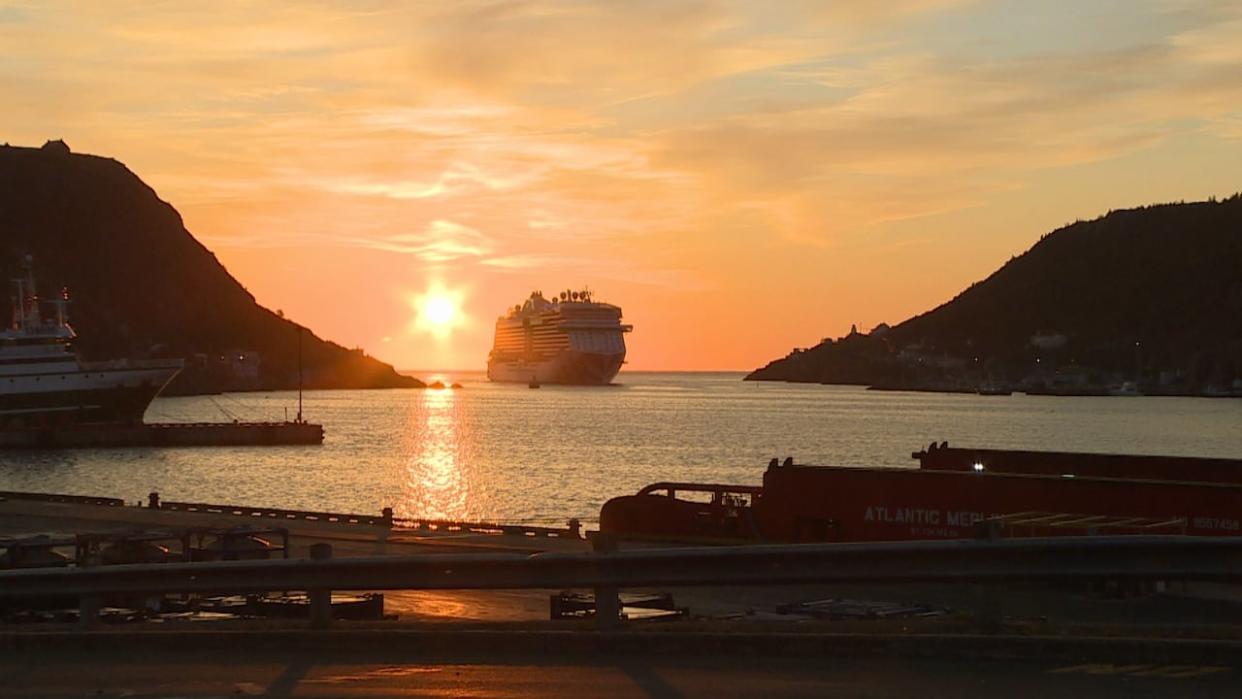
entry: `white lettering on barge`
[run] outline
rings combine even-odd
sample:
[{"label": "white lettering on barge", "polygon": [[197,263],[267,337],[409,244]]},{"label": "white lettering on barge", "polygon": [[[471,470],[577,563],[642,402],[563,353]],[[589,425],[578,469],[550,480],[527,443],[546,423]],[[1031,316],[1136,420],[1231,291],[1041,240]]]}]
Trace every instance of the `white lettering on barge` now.
[{"label": "white lettering on barge", "polygon": [[868,506],[864,517],[865,521],[875,521],[887,523],[931,525],[935,526],[941,523],[941,511],[935,510],[908,508],[895,508],[891,509],[886,506]]},{"label": "white lettering on barge", "polygon": [[1239,521],[1235,519],[1225,519],[1205,517],[1196,517],[1192,519],[1192,528],[1201,529],[1232,531],[1239,531]]}]

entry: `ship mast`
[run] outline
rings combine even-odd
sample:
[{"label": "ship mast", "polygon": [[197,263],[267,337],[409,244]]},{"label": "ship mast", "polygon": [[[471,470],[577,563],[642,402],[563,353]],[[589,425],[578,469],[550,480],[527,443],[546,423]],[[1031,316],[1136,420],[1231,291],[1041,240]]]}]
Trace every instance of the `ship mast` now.
[{"label": "ship mast", "polygon": [[20,278],[14,278],[13,281],[16,287],[16,294],[12,299],[12,326],[13,330],[21,331],[24,327],[24,305],[25,301],[24,280]]},{"label": "ship mast", "polygon": [[299,424],[303,422],[303,356],[302,349],[303,327],[299,325],[298,328],[298,408],[296,420]]},{"label": "ship mast", "polygon": [[28,254],[25,259],[25,267],[27,273],[25,295],[25,307],[23,311],[23,327],[27,324],[38,326],[42,323],[38,299],[36,282],[33,270],[33,258]]},{"label": "ship mast", "polygon": [[58,328],[64,328],[68,326],[67,305],[69,302],[68,288],[63,288],[59,298],[55,299],[51,302],[55,307],[56,311],[56,324]]}]

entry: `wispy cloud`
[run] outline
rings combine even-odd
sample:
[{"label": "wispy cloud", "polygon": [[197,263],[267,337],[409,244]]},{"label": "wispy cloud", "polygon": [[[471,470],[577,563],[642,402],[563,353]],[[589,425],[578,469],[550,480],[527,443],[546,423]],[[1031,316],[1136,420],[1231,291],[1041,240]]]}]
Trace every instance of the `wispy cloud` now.
[{"label": "wispy cloud", "polygon": [[494,244],[489,238],[478,231],[466,226],[448,220],[433,220],[424,232],[416,233],[397,234],[373,243],[376,248],[398,253],[415,255],[428,262],[447,262],[463,258],[474,258],[483,256],[489,253]]},{"label": "wispy cloud", "polygon": [[[450,271],[513,286],[556,275],[609,279],[621,286],[711,288],[716,323],[765,294],[774,277],[794,289],[798,316],[830,324],[839,304],[817,302],[837,280],[865,269],[880,251],[897,261],[917,259],[897,233],[919,227],[908,240],[942,241],[946,257],[991,264],[958,240],[964,213],[988,210],[974,225],[1005,231],[992,256],[1011,254],[1040,232],[1009,224],[1036,208],[1057,222],[1090,212],[1035,204],[1047,179],[1086,178],[1108,205],[1236,177],[1218,164],[1190,185],[1155,165],[1149,184],[1135,190],[1125,160],[1159,152],[1161,161],[1242,153],[1242,13],[1236,3],[1201,0],[1142,0],[1087,5],[931,0],[750,3],[737,0],[617,3],[561,1],[422,3],[144,3],[142,2],[0,4],[0,94],[4,94],[5,141],[33,143],[62,135],[76,148],[120,157],[182,211],[192,231],[229,259],[261,269],[283,252],[317,251],[333,263],[344,248],[390,258],[393,276]],[[918,310],[913,291],[877,293],[876,313]],[[949,264],[936,268],[944,291],[985,272]],[[1198,156],[1161,150],[1195,142]]]},{"label": "wispy cloud", "polygon": [[297,245],[361,248],[414,256],[428,263],[442,263],[465,259],[481,258],[489,254],[495,246],[495,242],[483,233],[464,225],[446,220],[433,220],[421,231],[362,236],[344,234],[286,233],[219,237],[207,236],[204,240],[225,247],[266,248],[279,248]]},{"label": "wispy cloud", "polygon": [[661,288],[681,292],[696,292],[708,288],[701,275],[691,270],[659,268],[637,265],[617,260],[603,259],[596,257],[579,258],[560,256],[553,254],[518,254],[514,255],[488,257],[479,261],[484,266],[507,272],[541,271],[563,278],[588,280],[597,285],[614,282]]}]

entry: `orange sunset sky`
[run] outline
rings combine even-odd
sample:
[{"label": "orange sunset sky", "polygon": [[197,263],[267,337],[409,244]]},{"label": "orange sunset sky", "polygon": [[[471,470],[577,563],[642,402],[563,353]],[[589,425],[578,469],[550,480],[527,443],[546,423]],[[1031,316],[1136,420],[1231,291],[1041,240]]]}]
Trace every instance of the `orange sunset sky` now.
[{"label": "orange sunset sky", "polygon": [[1242,3],[1189,0],[722,2],[175,2],[0,2],[0,140],[28,146],[63,137],[75,151],[112,156],[124,162],[183,214],[188,229],[264,304],[347,346],[358,346],[400,368],[483,368],[496,315],[537,288],[549,292],[586,285],[625,310],[630,369],[748,369],[825,337],[904,318],[949,299],[1057,226],[1126,206],[1228,195],[1242,188]]}]

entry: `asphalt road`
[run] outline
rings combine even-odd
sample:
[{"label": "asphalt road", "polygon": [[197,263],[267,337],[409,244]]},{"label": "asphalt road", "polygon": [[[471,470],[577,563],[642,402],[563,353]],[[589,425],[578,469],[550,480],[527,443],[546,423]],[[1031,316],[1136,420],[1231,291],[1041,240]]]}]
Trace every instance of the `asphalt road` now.
[{"label": "asphalt road", "polygon": [[692,659],[628,657],[611,660],[558,660],[545,657],[481,658],[410,657],[409,652],[378,657],[344,650],[258,656],[228,651],[197,653],[143,652],[139,657],[116,648],[18,657],[0,655],[0,696],[57,699],[63,697],[456,697],[605,697],[669,699],[679,697],[976,697],[1015,699],[1023,697],[1234,697],[1242,695],[1242,676],[1238,669],[1219,667],[1045,663],[1037,661],[945,661],[869,658],[784,659],[749,656]]}]

